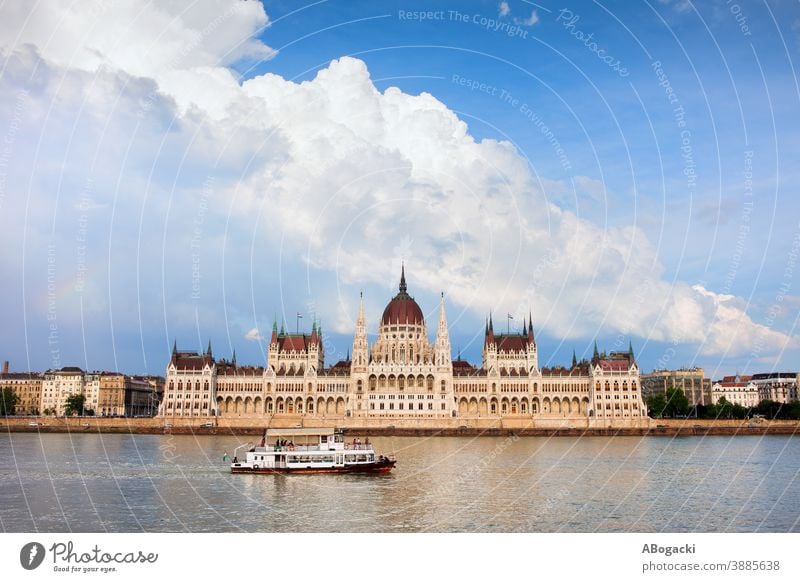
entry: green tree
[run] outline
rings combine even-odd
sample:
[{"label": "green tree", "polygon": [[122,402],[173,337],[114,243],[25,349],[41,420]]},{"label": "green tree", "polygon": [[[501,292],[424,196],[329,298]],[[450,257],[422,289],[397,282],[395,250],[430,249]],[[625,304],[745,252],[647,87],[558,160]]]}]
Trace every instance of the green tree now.
[{"label": "green tree", "polygon": [[73,415],[83,416],[85,411],[84,412],[85,396],[82,394],[73,394],[68,396],[65,402],[64,416],[73,416]]},{"label": "green tree", "polygon": [[9,416],[14,414],[15,407],[18,402],[18,395],[10,388],[3,388],[0,392],[0,416]]},{"label": "green tree", "polygon": [[666,407],[663,415],[669,417],[684,416],[688,414],[690,406],[689,405],[688,399],[681,388],[673,387],[666,390]]},{"label": "green tree", "polygon": [[731,408],[731,417],[737,419],[743,419],[747,418],[748,414],[748,409],[738,403],[734,403]]},{"label": "green tree", "polygon": [[667,406],[666,397],[662,394],[653,394],[647,398],[647,404],[649,416],[653,418],[661,418],[664,414],[665,409]]},{"label": "green tree", "polygon": [[800,401],[796,401],[784,407],[784,410],[786,410],[786,416],[791,419],[800,419]]}]

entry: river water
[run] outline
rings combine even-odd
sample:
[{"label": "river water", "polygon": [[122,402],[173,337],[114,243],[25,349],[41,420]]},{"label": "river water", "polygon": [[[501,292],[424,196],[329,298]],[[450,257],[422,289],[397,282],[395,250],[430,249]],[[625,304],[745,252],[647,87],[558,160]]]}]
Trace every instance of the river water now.
[{"label": "river water", "polygon": [[377,452],[396,454],[398,467],[388,475],[230,475],[221,456],[248,439],[234,436],[53,434],[12,433],[0,436],[0,530],[7,532],[176,532],[313,532],[555,532],[800,531],[800,438],[778,436],[714,437],[495,437],[371,438]]}]

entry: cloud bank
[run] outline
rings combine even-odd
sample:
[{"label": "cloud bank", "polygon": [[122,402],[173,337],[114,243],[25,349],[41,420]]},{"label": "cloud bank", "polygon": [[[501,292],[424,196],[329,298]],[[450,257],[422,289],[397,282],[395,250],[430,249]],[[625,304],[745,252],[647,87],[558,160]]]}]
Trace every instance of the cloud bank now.
[{"label": "cloud bank", "polygon": [[[189,11],[179,2],[152,3],[116,2],[107,9],[94,2],[76,2],[56,8],[18,4],[0,26],[3,72],[0,82],[2,132],[17,124],[12,169],[3,178],[3,245],[26,239],[25,252],[4,254],[1,265],[8,281],[22,276],[23,262],[40,270],[24,293],[37,318],[46,316],[49,295],[42,268],[51,244],[71,258],[61,277],[76,280],[81,215],[92,225],[89,249],[83,250],[91,274],[80,289],[81,317],[95,315],[133,333],[142,327],[148,300],[160,305],[164,318],[192,325],[199,303],[214,311],[218,293],[192,295],[194,286],[224,290],[247,312],[251,298],[235,289],[265,277],[252,258],[256,233],[282,249],[281,260],[307,265],[315,272],[334,271],[343,285],[383,284],[395,278],[401,256],[409,267],[415,289],[445,290],[449,301],[475,314],[504,309],[519,315],[534,310],[536,325],[559,337],[576,338],[611,332],[670,342],[692,342],[703,354],[775,353],[797,340],[752,321],[741,298],[720,294],[697,283],[667,280],[655,247],[635,224],[610,228],[560,207],[548,193],[547,179],[534,175],[523,155],[508,141],[473,138],[466,123],[432,94],[410,95],[393,86],[381,92],[373,84],[365,61],[343,56],[300,84],[270,73],[241,81],[230,66],[245,61],[270,59],[277,53],[253,36],[270,24],[260,2],[195,2]],[[585,176],[576,176],[571,186],[601,200],[603,185]],[[137,282],[118,283],[112,272],[137,264]],[[335,312],[319,314],[346,334],[353,331]],[[243,324],[241,335],[257,341],[260,335],[252,320]],[[240,313],[216,313],[219,326],[230,326]],[[246,248],[232,264],[219,249]],[[139,314],[121,307],[135,300]],[[62,309],[62,321],[78,311]]]}]

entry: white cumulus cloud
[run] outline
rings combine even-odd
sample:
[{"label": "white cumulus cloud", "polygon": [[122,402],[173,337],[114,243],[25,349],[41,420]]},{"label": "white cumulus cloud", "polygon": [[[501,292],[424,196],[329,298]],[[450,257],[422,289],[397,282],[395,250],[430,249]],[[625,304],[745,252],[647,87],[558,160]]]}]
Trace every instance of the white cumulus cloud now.
[{"label": "white cumulus cloud", "polygon": [[243,337],[249,341],[260,341],[264,340],[264,338],[257,328],[251,328]]},{"label": "white cumulus cloud", "polygon": [[[186,273],[180,285],[196,286],[212,317],[222,317],[209,290],[227,280],[243,313],[226,313],[225,318],[241,321],[241,333],[249,340],[263,339],[248,310],[265,278],[265,261],[257,261],[254,232],[261,234],[292,263],[303,263],[320,272],[335,270],[343,284],[382,284],[397,277],[398,253],[403,256],[412,289],[447,292],[449,301],[476,314],[505,309],[519,314],[534,310],[536,324],[563,338],[588,337],[600,330],[695,344],[705,353],[736,355],[752,351],[777,352],[794,340],[749,318],[745,301],[694,284],[666,279],[656,249],[636,224],[608,228],[553,203],[545,183],[532,174],[524,157],[508,141],[473,138],[466,123],[432,94],[410,95],[393,86],[381,93],[372,82],[366,62],[347,56],[333,61],[310,80],[297,83],[269,73],[240,82],[229,66],[242,59],[268,59],[275,51],[251,36],[270,22],[260,2],[208,1],[184,10],[183,3],[117,3],[99,15],[96,3],[59,5],[48,10],[21,5],[0,26],[7,68],[0,82],[5,124],[20,90],[28,96],[22,122],[32,135],[48,135],[45,149],[18,147],[14,163],[35,173],[30,228],[43,234],[51,231],[53,189],[66,178],[70,208],[79,208],[78,192],[87,185],[87,162],[95,159],[91,197],[94,212],[114,212],[113,219],[133,221],[113,229],[114,260],[107,265],[138,264],[164,287],[152,286],[134,300],[163,302],[163,311],[193,323],[198,311],[170,286],[172,273]],[[342,318],[330,289],[316,289],[318,314],[342,332],[352,332],[350,316]],[[574,181],[595,200],[601,199],[606,189],[598,181],[578,175]],[[193,242],[198,228],[202,233],[201,275],[193,279]],[[93,304],[102,312],[111,293],[99,286]],[[74,247],[75,222],[68,222],[63,238]],[[9,176],[9,182],[27,188],[31,175]],[[142,317],[125,313],[114,318],[138,326]],[[13,228],[0,233],[7,245],[20,236]],[[96,252],[100,263],[113,254],[103,244]],[[69,141],[77,119],[81,128],[79,144]],[[223,247],[236,249],[235,260],[223,260]],[[24,204],[19,201],[6,210],[23,216]],[[140,245],[142,233],[153,233],[152,245]],[[134,292],[128,284],[117,291],[123,298]],[[169,212],[169,221],[160,232],[158,220]],[[20,268],[12,256],[3,270]]]}]

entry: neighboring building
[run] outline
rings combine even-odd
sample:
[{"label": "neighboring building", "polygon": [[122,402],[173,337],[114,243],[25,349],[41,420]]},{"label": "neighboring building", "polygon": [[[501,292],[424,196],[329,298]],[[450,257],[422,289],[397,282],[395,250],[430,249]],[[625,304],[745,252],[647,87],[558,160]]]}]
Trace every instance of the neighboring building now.
[{"label": "neighboring building", "polygon": [[84,378],[84,384],[83,393],[85,398],[84,403],[84,411],[92,411],[97,414],[100,396],[100,384],[102,373],[95,371],[96,372],[87,373]]},{"label": "neighboring building", "polygon": [[140,376],[125,376],[124,403],[124,414],[129,417],[146,416],[153,416],[157,413],[158,407],[157,397],[152,386],[149,378]]},{"label": "neighboring building", "polygon": [[699,405],[707,406],[712,404],[712,381],[706,377],[702,368],[694,368],[692,369],[666,370],[655,370],[650,373],[641,375],[643,395],[646,401],[651,395],[666,394],[667,389],[676,388],[682,389],[692,408]]},{"label": "neighboring building", "polygon": [[44,379],[42,385],[42,394],[41,403],[39,408],[42,414],[52,410],[58,416],[63,415],[67,397],[76,394],[83,394],[86,374],[83,370],[77,367],[64,367],[58,370],[49,370],[44,373]]},{"label": "neighboring building", "polygon": [[726,376],[720,381],[715,382],[712,386],[712,403],[716,405],[723,396],[729,402],[740,405],[746,408],[751,408],[757,406],[760,400],[758,386],[752,381],[750,376],[740,376]]},{"label": "neighboring building", "polygon": [[17,403],[14,409],[14,415],[38,415],[41,400],[43,376],[39,373],[33,372],[15,372],[13,373],[8,371],[8,362],[5,361],[2,374],[0,374],[0,390],[10,388],[17,397]]},{"label": "neighboring building", "polygon": [[147,380],[150,385],[152,398],[151,407],[151,416],[155,416],[157,414],[164,395],[165,377],[148,375],[149,376],[142,376]]},{"label": "neighboring building", "polygon": [[157,413],[160,399],[163,394],[164,378],[157,376],[128,376],[121,373],[103,372],[100,376],[100,389],[99,406],[95,413],[100,416],[153,416]]},{"label": "neighboring building", "polygon": [[769,373],[753,374],[752,381],[758,388],[760,400],[768,400],[784,404],[790,403],[798,400],[798,385],[800,382],[800,373],[792,372],[784,372],[780,373]]},{"label": "neighboring building", "polygon": [[322,329],[314,321],[311,334],[291,334],[273,324],[266,367],[237,366],[235,353],[230,361],[213,359],[210,342],[205,353],[178,351],[175,345],[167,368],[165,394],[158,413],[162,416],[250,416],[292,415],[381,418],[524,417],[560,418],[567,417],[633,418],[647,416],[640,388],[639,370],[631,347],[626,351],[600,355],[596,345],[592,359],[578,363],[574,358],[571,368],[538,368],[538,349],[531,320],[524,322],[520,332],[495,335],[491,318],[486,321],[482,365],[478,367],[452,357],[443,296],[434,341],[430,344],[423,312],[408,292],[403,268],[398,293],[388,303],[379,322],[377,341],[369,346],[362,298],[357,318],[351,357],[325,368]]},{"label": "neighboring building", "polygon": [[125,416],[125,392],[126,378],[124,374],[111,372],[105,372],[100,375],[99,388],[98,406],[95,410],[97,416]]}]

